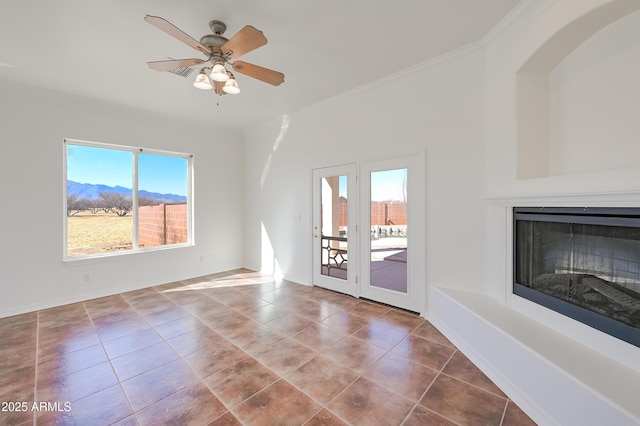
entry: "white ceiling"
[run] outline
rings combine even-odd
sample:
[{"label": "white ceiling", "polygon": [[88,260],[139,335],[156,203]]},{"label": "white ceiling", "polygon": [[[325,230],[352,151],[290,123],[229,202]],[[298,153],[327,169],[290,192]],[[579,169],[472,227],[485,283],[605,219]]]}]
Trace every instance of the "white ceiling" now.
[{"label": "white ceiling", "polygon": [[[76,0],[37,1],[0,0],[0,79],[24,83],[190,120],[239,127],[250,126],[297,110],[480,40],[518,4],[520,0],[336,0],[311,1],[291,0],[108,0],[98,1]],[[285,73],[285,84],[275,87],[236,73],[242,94],[219,97],[211,91],[201,91],[191,86],[196,74],[187,78],[148,69],[145,62],[170,58],[205,58],[201,54],[145,22],[145,14],[161,16],[196,39],[211,32],[207,23],[212,19],[223,20],[227,25],[225,36],[229,38],[247,24],[262,30],[269,41],[267,45],[245,55],[242,60]]]}]

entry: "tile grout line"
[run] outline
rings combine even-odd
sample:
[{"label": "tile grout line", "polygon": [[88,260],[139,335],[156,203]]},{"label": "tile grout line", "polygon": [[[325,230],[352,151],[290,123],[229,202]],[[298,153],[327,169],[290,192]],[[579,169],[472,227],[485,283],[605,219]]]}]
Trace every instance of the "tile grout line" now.
[{"label": "tile grout line", "polygon": [[[158,333],[155,326],[148,321],[145,316],[140,313],[130,302],[126,297],[122,296],[123,299],[138,316],[142,320],[160,337],[161,341],[167,345],[177,356],[176,360],[173,360],[155,367],[150,370],[139,374],[124,381],[132,379],[148,372],[166,365],[177,360],[181,360],[197,379],[199,383],[205,386],[200,378],[189,364],[184,360],[182,355],[178,353],[165,337]],[[140,424],[137,417],[138,413],[154,405],[171,397],[193,385],[193,384],[186,386],[167,396],[144,407],[137,411],[133,407],[119,377],[112,364],[111,364],[122,391],[131,409],[132,415],[138,424]],[[192,315],[208,327],[209,326],[191,312],[180,305],[153,287],[151,287],[155,292],[157,294],[163,297],[177,307]],[[110,363],[112,359],[107,352],[107,357]],[[140,348],[135,351],[154,345],[153,344]],[[125,356],[129,354],[125,354],[120,356]],[[183,333],[179,335],[186,334],[187,333]]]},{"label": "tile grout line", "polygon": [[507,408],[509,403],[509,399],[507,398],[500,421],[499,425],[501,426],[503,425],[506,414]]},{"label": "tile grout line", "polygon": [[[440,375],[444,374],[443,371],[446,366],[451,360],[455,354],[459,350],[455,349],[449,358],[442,366],[437,372],[436,376],[433,379],[429,385],[422,394],[417,400],[412,409],[408,413],[403,420],[401,424],[407,421],[409,417],[420,404],[420,402],[426,395],[430,389],[436,381]],[[427,407],[421,406],[441,417],[453,423],[458,424],[458,423],[444,416],[443,415],[432,410]]]},{"label": "tile grout line", "polygon": [[[127,394],[126,393],[123,387],[120,379],[116,372],[111,359],[104,345],[104,341],[98,332],[93,319],[87,307],[85,302],[82,302],[82,305],[85,311],[90,322],[94,332],[100,343],[102,349],[105,355],[113,373],[118,383],[118,385],[129,407],[131,415],[137,422],[137,418],[135,416],[135,412]],[[125,418],[117,420],[120,421],[125,420],[123,419]],[[122,299],[126,301],[121,295]],[[130,416],[126,416],[126,418]]]}]

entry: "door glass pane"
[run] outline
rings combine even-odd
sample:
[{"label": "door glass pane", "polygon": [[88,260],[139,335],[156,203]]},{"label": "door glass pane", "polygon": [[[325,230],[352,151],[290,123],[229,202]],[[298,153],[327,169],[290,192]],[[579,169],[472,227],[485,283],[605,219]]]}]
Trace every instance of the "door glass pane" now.
[{"label": "door glass pane", "polygon": [[346,280],[348,264],[347,259],[348,232],[347,225],[348,211],[347,188],[347,175],[325,177],[321,178],[321,239],[321,274]]},{"label": "door glass pane", "polygon": [[371,214],[370,281],[372,286],[407,293],[407,287],[407,168],[400,169],[371,172],[371,199],[370,210]]}]

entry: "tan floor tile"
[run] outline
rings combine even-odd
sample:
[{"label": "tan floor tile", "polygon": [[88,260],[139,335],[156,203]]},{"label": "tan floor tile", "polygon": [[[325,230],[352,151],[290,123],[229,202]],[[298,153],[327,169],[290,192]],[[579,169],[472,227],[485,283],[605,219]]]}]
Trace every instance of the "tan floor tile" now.
[{"label": "tan floor tile", "polygon": [[166,343],[162,341],[111,360],[111,363],[120,381],[124,381],[166,364],[177,359],[180,356]]},{"label": "tan floor tile", "polygon": [[479,387],[487,391],[502,397],[506,398],[506,395],[480,370],[465,356],[460,351],[456,351],[442,371],[443,373]]},{"label": "tan floor tile", "polygon": [[319,412],[304,425],[307,426],[346,426],[348,425],[337,416],[326,409],[323,409]]},{"label": "tan floor tile", "polygon": [[383,349],[387,350],[394,347],[408,335],[408,331],[403,327],[387,321],[381,318],[371,318],[367,324],[355,332],[353,336],[357,337]]},{"label": "tan floor tile", "polygon": [[138,315],[133,309],[129,309],[129,310],[117,313],[113,313],[93,319],[94,326],[101,340],[104,342],[151,328],[151,326]]},{"label": "tan floor tile", "polygon": [[441,373],[420,402],[421,405],[454,422],[464,424],[500,425],[507,401],[506,399],[495,395]]},{"label": "tan floor tile", "polygon": [[507,406],[504,416],[502,424],[504,426],[536,426],[536,423],[525,414],[516,404],[509,400]]},{"label": "tan floor tile", "polygon": [[368,320],[368,319],[380,317],[389,312],[390,308],[380,305],[363,301],[347,309],[349,313],[360,317]]},{"label": "tan floor tile", "polygon": [[168,340],[167,341],[178,354],[182,356],[185,356],[205,347],[214,346],[219,343],[227,341],[226,339],[216,332],[207,327],[201,327],[187,333],[181,334]]},{"label": "tan floor tile", "polygon": [[326,326],[322,325],[322,323],[314,323],[314,324],[292,337],[294,339],[313,349],[318,352],[322,352],[330,348],[348,335],[333,330]]},{"label": "tan floor tile", "polygon": [[212,346],[206,346],[196,351],[184,356],[183,359],[192,369],[198,377],[203,378],[207,377],[248,357],[249,355],[230,342],[222,341]]},{"label": "tan floor tile", "polygon": [[320,323],[339,333],[346,334],[350,334],[362,328],[367,324],[367,320],[356,315],[351,314],[345,311],[339,311],[325,319]]},{"label": "tan floor tile", "polygon": [[38,401],[57,401],[61,402],[68,401],[72,402],[90,395],[115,385],[119,382],[118,381],[109,362],[105,362],[64,376],[48,376],[44,374],[37,376],[37,397]]},{"label": "tan floor tile", "polygon": [[364,376],[388,388],[414,402],[419,400],[438,374],[437,371],[394,354],[390,352],[369,369]]},{"label": "tan floor tile", "polygon": [[152,426],[161,425],[205,425],[219,417],[227,411],[223,404],[215,397],[207,387],[202,384],[197,383],[182,390],[138,412],[136,416],[141,426],[148,425]]},{"label": "tan floor tile", "polygon": [[195,375],[181,359],[179,359],[122,382],[122,386],[134,410],[138,411],[167,397],[199,381]]},{"label": "tan floor tile", "polygon": [[81,321],[88,319],[88,314],[82,302],[78,303],[70,304],[43,310],[38,312],[38,323],[40,327],[57,326],[64,324],[76,324]]},{"label": "tan floor tile", "polygon": [[385,424],[393,425],[400,424],[414,406],[412,402],[361,376],[327,405],[327,409],[354,425],[380,425],[382,420]]},{"label": "tan floor tile", "polygon": [[224,404],[230,409],[256,393],[270,384],[278,380],[278,376],[257,361],[251,358],[247,358],[204,379],[203,381]]},{"label": "tan floor tile", "polygon": [[359,376],[348,368],[342,366],[322,356],[318,356],[287,375],[286,379],[322,404],[326,404],[355,380]]},{"label": "tan floor tile", "polygon": [[157,343],[161,342],[163,340],[154,329],[146,328],[102,343],[108,355],[111,359],[119,357]]},{"label": "tan floor tile", "polygon": [[423,323],[412,332],[413,335],[427,339],[446,346],[454,348],[455,346],[438,330],[428,321],[424,321]]},{"label": "tan floor tile", "polygon": [[262,425],[266,426],[277,425],[302,425],[314,415],[321,407],[307,396],[283,380],[279,380],[252,396],[235,408],[233,410],[234,415],[243,423],[251,425]]},{"label": "tan floor tile", "polygon": [[361,374],[382,357],[386,351],[354,337],[348,336],[335,345],[330,349],[323,353],[327,358],[340,365],[351,369],[356,373]]},{"label": "tan floor tile", "polygon": [[187,315],[171,321],[156,325],[154,327],[157,333],[166,340],[170,339],[177,336],[206,326],[201,320],[188,313]]},{"label": "tan floor tile", "polygon": [[447,362],[451,357],[455,351],[455,349],[429,340],[418,337],[414,335],[409,335],[391,350],[394,353],[410,360],[427,366],[434,369],[438,370],[442,369]]},{"label": "tan floor tile", "polygon": [[[290,313],[294,312],[295,308],[292,306],[284,305],[268,304],[258,308],[250,308],[245,311],[245,314],[258,321],[264,323],[266,323],[275,319],[286,315]],[[274,292],[273,290],[270,291]]]},{"label": "tan floor tile", "polygon": [[208,424],[207,426],[242,426],[242,423],[230,412],[228,412],[223,415]]},{"label": "tan floor tile", "polygon": [[167,300],[164,305],[154,304],[148,308],[142,309],[139,308],[135,305],[132,306],[141,314],[146,322],[153,326],[156,326],[181,319],[190,315],[187,311]]},{"label": "tan floor tile", "polygon": [[82,325],[75,328],[65,325],[65,329],[63,333],[58,333],[48,336],[44,333],[39,340],[38,348],[39,352],[38,356],[47,358],[60,356],[66,353],[72,352],[99,344],[100,340],[93,327]]},{"label": "tan floor tile", "polygon": [[102,345],[98,344],[72,352],[65,353],[58,357],[40,357],[38,364],[38,373],[40,377],[63,376],[109,361]]},{"label": "tan floor tile", "polygon": [[252,328],[248,328],[242,332],[231,337],[230,340],[246,352],[252,355],[261,352],[270,347],[284,340],[287,337],[264,325],[261,324]]},{"label": "tan floor tile", "polygon": [[315,357],[317,353],[304,345],[292,339],[287,339],[281,342],[255,354],[254,357],[259,361],[276,373],[282,376],[306,363]]},{"label": "tan floor tile", "polygon": [[90,316],[93,318],[111,314],[118,313],[130,310],[130,306],[120,294],[96,299],[94,299],[84,302],[85,307]]},{"label": "tan floor tile", "polygon": [[280,317],[265,323],[265,325],[286,336],[290,336],[298,333],[316,323],[314,321],[295,314],[287,314],[287,315]]},{"label": "tan floor tile", "polygon": [[394,324],[405,329],[409,333],[416,329],[425,322],[425,321],[416,314],[408,313],[392,309],[382,316],[381,319]]},{"label": "tan floor tile", "polygon": [[88,425],[111,424],[127,418],[132,414],[129,406],[120,386],[115,385],[93,394],[65,405],[64,400],[57,399],[49,400],[61,403],[59,407],[59,411],[37,412],[37,424],[67,424]]},{"label": "tan floor tile", "polygon": [[417,405],[412,411],[403,423],[403,426],[423,426],[427,425],[432,426],[457,426],[457,424],[450,421],[428,409],[422,406]]}]

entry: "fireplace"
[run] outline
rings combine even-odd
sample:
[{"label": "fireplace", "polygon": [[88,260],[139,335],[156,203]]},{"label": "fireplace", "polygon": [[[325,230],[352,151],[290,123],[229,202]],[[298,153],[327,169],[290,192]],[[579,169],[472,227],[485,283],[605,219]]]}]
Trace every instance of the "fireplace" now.
[{"label": "fireplace", "polygon": [[513,211],[514,232],[513,269],[513,293],[636,346],[640,347],[640,208],[515,207]]}]

